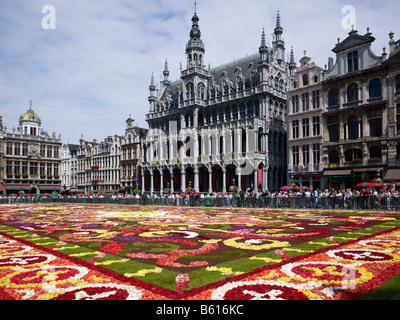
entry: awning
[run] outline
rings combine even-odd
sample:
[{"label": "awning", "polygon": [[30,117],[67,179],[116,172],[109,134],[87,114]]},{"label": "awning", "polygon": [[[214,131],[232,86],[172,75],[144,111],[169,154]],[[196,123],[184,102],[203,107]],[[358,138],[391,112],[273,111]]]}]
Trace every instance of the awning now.
[{"label": "awning", "polygon": [[362,168],[358,169],[353,169],[354,172],[375,172],[379,169],[381,172],[385,169],[383,168]]},{"label": "awning", "polygon": [[352,170],[328,170],[324,172],[323,176],[325,177],[336,178],[347,177],[351,176],[352,172]]},{"label": "awning", "polygon": [[388,170],[384,178],[384,181],[390,181],[394,182],[396,181],[400,181],[400,169],[388,169]]},{"label": "awning", "polygon": [[23,191],[29,191],[31,190],[30,186],[24,185],[7,185],[5,186],[6,190],[13,191],[18,191],[22,190]]},{"label": "awning", "polygon": [[61,186],[57,186],[56,185],[52,186],[40,186],[40,190],[44,191],[47,190],[54,190],[58,191],[62,189]]}]

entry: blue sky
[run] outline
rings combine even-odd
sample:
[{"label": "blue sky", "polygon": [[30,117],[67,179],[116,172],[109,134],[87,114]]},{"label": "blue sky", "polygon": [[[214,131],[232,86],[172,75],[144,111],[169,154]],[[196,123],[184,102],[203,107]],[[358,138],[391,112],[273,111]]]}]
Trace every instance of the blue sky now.
[{"label": "blue sky", "polygon": [[[0,0],[0,111],[5,125],[9,128],[18,126],[18,117],[29,108],[28,100],[33,100],[33,108],[42,119],[44,129],[50,133],[61,133],[63,141],[70,143],[78,143],[82,133],[87,140],[102,140],[109,135],[124,134],[126,118],[131,114],[140,126],[146,128],[145,115],[148,111],[149,86],[152,72],[158,82],[161,78],[165,60],[168,59],[171,80],[179,79],[179,64],[185,62],[185,46],[188,41],[195,1],[189,0],[23,0]],[[341,12],[344,5],[352,5],[356,11],[356,29],[364,35],[368,26],[376,39],[372,48],[376,55],[381,55],[383,46],[388,47],[389,32],[393,30],[396,40],[400,38],[400,25],[398,21],[400,2],[396,0],[381,2],[374,1],[308,0],[301,1],[285,0],[276,1],[264,0],[197,0],[197,10],[202,37],[206,47],[205,62],[213,67],[256,53],[260,45],[262,29],[269,35],[274,31],[277,11],[280,11],[287,56],[293,46],[297,63],[305,51],[320,66],[326,65],[329,57],[334,57],[332,50],[339,38],[344,39],[350,30],[343,29],[342,22],[346,15]],[[42,28],[42,8],[46,5],[52,5],[56,11],[56,30],[46,30]]]}]

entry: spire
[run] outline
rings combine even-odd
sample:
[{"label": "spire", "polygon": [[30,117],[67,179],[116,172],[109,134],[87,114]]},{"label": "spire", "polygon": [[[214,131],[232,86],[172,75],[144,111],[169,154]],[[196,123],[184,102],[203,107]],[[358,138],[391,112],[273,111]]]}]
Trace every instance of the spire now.
[{"label": "spire", "polygon": [[281,28],[280,14],[278,9],[278,11],[276,21],[276,29]]},{"label": "spire", "polygon": [[283,29],[281,25],[280,13],[278,12],[276,20],[276,27],[274,31],[275,39],[275,48],[274,48],[277,54],[277,60],[280,65],[283,61],[284,57],[285,45],[284,41],[282,39]]},{"label": "spire", "polygon": [[274,32],[276,36],[276,40],[280,40],[281,36],[283,32],[283,29],[281,25],[281,20],[279,11],[278,10],[276,21],[276,29],[275,27]]},{"label": "spire", "polygon": [[156,96],[156,88],[154,79],[154,75],[152,72],[151,83],[149,87],[150,92],[150,96],[148,100],[150,105],[150,113],[154,112],[155,108],[155,103],[157,99]]},{"label": "spire", "polygon": [[193,41],[194,40],[200,39],[201,35],[198,22],[199,22],[199,17],[198,17],[196,12],[195,12],[192,18],[192,22],[193,22],[191,31],[190,32],[190,37]]},{"label": "spire", "polygon": [[261,45],[259,49],[259,52],[261,56],[261,60],[263,61],[267,61],[268,59],[268,48],[266,44],[266,38],[264,29],[263,28],[261,40]]},{"label": "spire", "polygon": [[261,47],[264,48],[266,47],[266,37],[264,28],[263,27],[262,36]]},{"label": "spire", "polygon": [[198,22],[199,22],[199,18],[197,15],[197,3],[195,0],[194,14],[192,18],[192,27],[190,33],[190,39],[186,45],[187,63],[187,68],[194,67],[198,67],[203,68],[204,62],[205,47],[203,41],[199,38],[201,38],[201,34]]},{"label": "spire", "polygon": [[154,89],[154,92],[156,88],[155,84],[154,75],[152,72],[151,83],[149,88],[152,92]]},{"label": "spire", "polygon": [[293,76],[294,74],[294,70],[296,69],[296,65],[295,60],[293,47],[291,48],[290,59],[289,65],[290,75]]},{"label": "spire", "polygon": [[170,73],[168,69],[168,62],[166,58],[165,64],[165,68],[163,73],[164,77],[164,85],[168,85],[170,83],[169,81],[169,77]]}]

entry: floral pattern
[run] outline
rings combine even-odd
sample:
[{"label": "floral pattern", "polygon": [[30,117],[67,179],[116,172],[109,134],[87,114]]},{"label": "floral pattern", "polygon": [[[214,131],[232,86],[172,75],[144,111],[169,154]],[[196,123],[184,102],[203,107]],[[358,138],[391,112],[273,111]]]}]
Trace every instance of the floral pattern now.
[{"label": "floral pattern", "polygon": [[[400,226],[398,212],[326,212],[252,209],[248,210],[186,208],[183,212],[176,208],[113,206],[47,205],[5,205],[0,207],[0,298],[24,300],[226,300],[331,300],[358,299],[388,281],[400,271]],[[161,288],[158,279],[163,279],[167,284]],[[200,281],[211,275],[212,282]]]}]

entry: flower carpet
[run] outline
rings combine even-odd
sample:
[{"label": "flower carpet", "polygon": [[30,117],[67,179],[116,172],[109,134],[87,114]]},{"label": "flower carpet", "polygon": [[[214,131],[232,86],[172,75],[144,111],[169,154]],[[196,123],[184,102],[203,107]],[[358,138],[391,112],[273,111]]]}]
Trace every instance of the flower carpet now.
[{"label": "flower carpet", "polygon": [[274,299],[295,300],[347,300],[367,298],[382,286],[387,286],[393,297],[400,292],[399,281],[395,281],[400,271],[400,212],[298,210],[274,209],[149,207],[106,205],[54,204],[9,204],[0,206],[0,299],[13,300],[254,300]]}]

